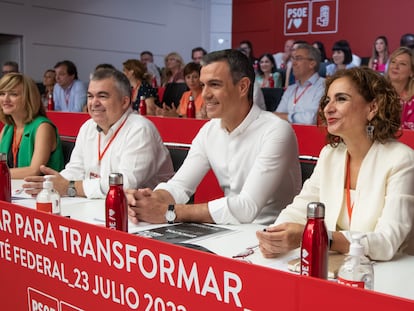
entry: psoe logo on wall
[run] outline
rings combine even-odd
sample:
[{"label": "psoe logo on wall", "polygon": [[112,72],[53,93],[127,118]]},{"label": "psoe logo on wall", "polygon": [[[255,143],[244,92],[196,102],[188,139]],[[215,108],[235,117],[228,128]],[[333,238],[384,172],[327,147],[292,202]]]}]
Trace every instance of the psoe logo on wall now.
[{"label": "psoe logo on wall", "polygon": [[285,3],[284,22],[284,34],[289,35],[327,33],[337,33],[338,15],[338,0],[315,0],[311,1],[289,2]]}]

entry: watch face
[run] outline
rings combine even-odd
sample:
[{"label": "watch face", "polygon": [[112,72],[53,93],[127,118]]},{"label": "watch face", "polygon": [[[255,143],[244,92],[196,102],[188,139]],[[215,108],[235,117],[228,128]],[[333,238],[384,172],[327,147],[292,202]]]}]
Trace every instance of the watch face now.
[{"label": "watch face", "polygon": [[76,189],[74,188],[68,188],[68,189],[67,193],[69,197],[75,197],[76,195]]},{"label": "watch face", "polygon": [[168,210],[165,215],[166,219],[168,223],[173,223],[176,217],[176,215],[174,211],[170,210]]}]

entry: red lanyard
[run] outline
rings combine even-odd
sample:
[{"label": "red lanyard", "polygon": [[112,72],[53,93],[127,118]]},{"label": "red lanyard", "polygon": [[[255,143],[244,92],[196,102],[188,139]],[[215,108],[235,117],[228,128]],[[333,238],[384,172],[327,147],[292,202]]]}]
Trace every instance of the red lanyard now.
[{"label": "red lanyard", "polygon": [[13,132],[12,152],[13,156],[13,166],[16,167],[17,167],[17,154],[19,150],[20,144],[22,139],[23,133],[20,136],[18,140],[16,136],[17,133],[16,128],[15,126],[13,129],[14,134]]},{"label": "red lanyard", "polygon": [[350,157],[349,153],[347,158],[346,177],[346,200],[348,216],[349,222],[349,226],[351,223],[352,214],[354,203],[352,202],[351,204],[350,185]]},{"label": "red lanyard", "polygon": [[121,124],[109,141],[107,145],[105,147],[102,153],[101,154],[100,141],[101,135],[100,137],[100,132],[98,132],[98,163],[100,164],[101,161],[109,147],[125,123],[128,118],[128,115],[123,122]]},{"label": "red lanyard", "polygon": [[311,86],[313,84],[309,83],[306,87],[299,95],[298,97],[297,94],[297,90],[298,92],[299,85],[296,86],[294,97],[294,101],[293,102],[295,106],[297,103],[304,94]]}]

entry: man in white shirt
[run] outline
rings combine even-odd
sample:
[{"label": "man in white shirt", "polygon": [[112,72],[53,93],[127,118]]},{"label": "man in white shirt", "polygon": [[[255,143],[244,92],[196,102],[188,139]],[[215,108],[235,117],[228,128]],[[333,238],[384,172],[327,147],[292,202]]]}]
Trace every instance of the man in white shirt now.
[{"label": "man in white shirt", "polygon": [[[88,95],[88,109],[91,119],[85,122],[80,129],[70,160],[63,171],[59,173],[47,167],[41,166],[41,172],[46,175],[55,175],[53,181],[55,189],[62,195],[75,196],[84,196],[90,198],[104,198],[109,188],[109,173],[119,173],[123,175],[124,188],[149,187],[154,187],[159,183],[169,179],[173,174],[173,167],[169,152],[164,145],[156,128],[149,120],[132,112],[130,101],[131,86],[127,78],[122,72],[110,69],[102,69],[94,72],[89,84]],[[42,187],[43,176],[24,178],[28,183],[23,186],[27,188],[35,188],[27,192],[33,194],[39,192]]]},{"label": "man in white shirt", "polygon": [[292,62],[292,69],[297,83],[291,85],[285,90],[280,103],[276,110],[275,114],[291,123],[308,124],[316,124],[319,102],[324,92],[324,83],[325,79],[319,76],[318,72],[320,63],[320,52],[312,46],[303,42],[297,46],[291,58]]},{"label": "man in white shirt", "polygon": [[[187,157],[178,172],[166,183],[162,183],[153,189],[128,190],[129,212],[129,219],[133,222],[143,221],[153,223],[198,222],[224,224],[255,223],[269,224],[301,188],[301,177],[296,138],[294,132],[289,124],[253,104],[254,71],[246,56],[237,50],[225,50],[210,53],[204,57],[200,80],[203,86],[202,95],[210,121],[204,125],[194,139]],[[200,204],[186,204],[209,169],[213,170],[224,192],[224,197]]]}]

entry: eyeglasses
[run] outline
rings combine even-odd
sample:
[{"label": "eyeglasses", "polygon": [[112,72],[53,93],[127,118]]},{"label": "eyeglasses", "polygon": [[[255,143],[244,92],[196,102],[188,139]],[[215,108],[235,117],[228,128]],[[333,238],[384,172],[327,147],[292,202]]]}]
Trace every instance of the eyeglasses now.
[{"label": "eyeglasses", "polygon": [[291,57],[292,61],[296,61],[299,62],[305,60],[307,60],[312,61],[313,59],[308,57],[298,56],[293,56]]}]

